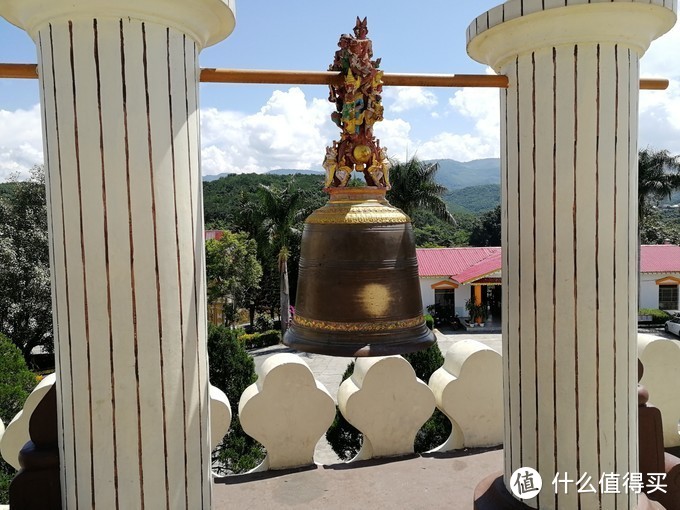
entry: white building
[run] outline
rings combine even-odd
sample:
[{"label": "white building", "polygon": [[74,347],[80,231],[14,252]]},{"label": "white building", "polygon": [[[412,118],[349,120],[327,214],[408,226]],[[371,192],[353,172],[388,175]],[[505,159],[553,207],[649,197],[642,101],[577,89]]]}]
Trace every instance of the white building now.
[{"label": "white building", "polygon": [[[487,305],[491,319],[495,321],[500,320],[501,302],[501,247],[489,247],[475,248],[465,248],[451,248],[417,249],[421,292],[424,308],[438,304],[445,313],[454,313],[459,316],[466,316],[465,304],[467,300],[477,296],[477,301]],[[639,308],[647,308],[669,310],[679,310],[680,264],[680,246],[667,244],[663,245],[642,245],[640,252],[640,299]]]}]

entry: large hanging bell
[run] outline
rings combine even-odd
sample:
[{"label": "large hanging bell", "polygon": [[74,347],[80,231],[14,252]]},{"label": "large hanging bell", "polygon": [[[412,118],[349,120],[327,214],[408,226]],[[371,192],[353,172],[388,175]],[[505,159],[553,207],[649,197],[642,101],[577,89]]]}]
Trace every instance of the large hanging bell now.
[{"label": "large hanging bell", "polygon": [[400,210],[390,205],[385,198],[386,188],[366,186],[329,188],[330,201],[307,218],[304,225],[294,319],[283,340],[284,344],[298,350],[337,356],[380,356],[413,352],[432,345],[436,338],[426,325],[423,314],[413,231],[409,217]]}]

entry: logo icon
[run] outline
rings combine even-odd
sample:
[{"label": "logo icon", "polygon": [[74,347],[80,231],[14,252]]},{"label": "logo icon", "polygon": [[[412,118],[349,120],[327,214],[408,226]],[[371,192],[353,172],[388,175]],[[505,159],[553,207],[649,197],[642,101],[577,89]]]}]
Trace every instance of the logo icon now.
[{"label": "logo icon", "polygon": [[538,495],[542,487],[542,479],[540,475],[535,469],[528,467],[521,467],[512,473],[510,480],[511,491],[516,497],[523,500],[530,499]]}]

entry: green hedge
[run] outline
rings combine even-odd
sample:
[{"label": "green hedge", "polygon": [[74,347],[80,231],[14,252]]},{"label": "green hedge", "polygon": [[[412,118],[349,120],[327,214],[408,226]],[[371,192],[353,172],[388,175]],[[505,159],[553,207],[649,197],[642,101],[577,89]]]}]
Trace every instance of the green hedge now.
[{"label": "green hedge", "polygon": [[652,318],[652,324],[663,324],[672,318],[670,314],[662,310],[656,309],[639,309],[639,315],[650,315]]},{"label": "green hedge", "polygon": [[281,340],[281,333],[277,330],[271,330],[261,333],[244,334],[238,337],[243,346],[247,349],[261,348],[273,345],[277,345]]}]

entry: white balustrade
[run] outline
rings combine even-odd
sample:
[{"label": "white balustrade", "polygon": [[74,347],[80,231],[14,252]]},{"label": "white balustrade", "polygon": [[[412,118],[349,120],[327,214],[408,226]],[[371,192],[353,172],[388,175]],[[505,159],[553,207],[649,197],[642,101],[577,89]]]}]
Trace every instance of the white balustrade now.
[{"label": "white balustrade", "polygon": [[352,376],[341,384],[338,394],[338,407],[347,421],[363,433],[363,442],[361,450],[353,460],[365,460],[376,457],[384,457],[406,455],[414,452],[414,442],[417,432],[433,413],[435,406],[434,396],[428,386],[417,378],[411,365],[401,356],[387,356],[389,357],[357,358]]},{"label": "white balustrade", "polygon": [[502,444],[503,439],[502,359],[500,354],[486,345],[474,340],[463,340],[452,345],[446,353],[444,365],[432,374],[428,384],[435,397],[437,407],[452,421],[452,431],[447,441],[433,451],[444,452],[460,448],[483,447]]},{"label": "white balustrade", "polygon": [[649,403],[659,409],[662,413],[663,425],[664,447],[680,446],[680,436],[678,432],[678,425],[680,421],[680,394],[678,390],[680,386],[680,343],[674,340],[650,337],[638,339],[638,356],[644,367],[644,374],[640,382],[649,391]]},{"label": "white balustrade", "polygon": [[258,380],[244,391],[239,402],[239,415],[241,426],[246,433],[264,445],[268,454],[263,462],[255,471],[292,468],[313,464],[314,449],[319,440],[331,424],[335,415],[335,405],[332,397],[321,383],[315,380],[313,373],[301,358],[293,354],[286,353],[272,356],[265,361],[258,371]]}]

